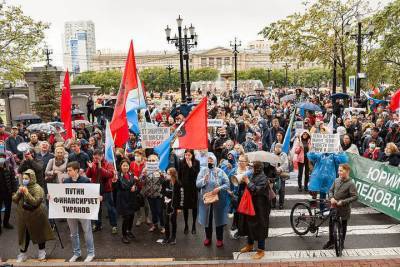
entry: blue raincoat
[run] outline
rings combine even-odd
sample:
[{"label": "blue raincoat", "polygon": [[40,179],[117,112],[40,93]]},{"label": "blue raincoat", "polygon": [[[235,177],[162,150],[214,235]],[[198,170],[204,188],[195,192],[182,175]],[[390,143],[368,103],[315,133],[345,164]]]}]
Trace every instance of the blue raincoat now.
[{"label": "blue raincoat", "polygon": [[[229,206],[227,200],[228,195],[227,192],[230,183],[228,177],[222,169],[215,167],[211,169],[206,168],[202,168],[199,173],[197,178],[196,185],[200,190],[199,194],[198,209],[198,222],[204,226],[208,226],[210,210],[210,205],[204,204],[203,199],[203,195],[207,192],[213,191],[217,186],[220,188],[219,197],[219,201],[213,204],[213,218],[216,226],[226,225],[228,223],[228,219],[227,214],[228,214]],[[205,181],[205,177],[208,173],[209,177],[208,182]],[[215,158],[214,163],[217,162]]]},{"label": "blue raincoat", "polygon": [[313,192],[327,193],[333,184],[337,176],[338,169],[339,165],[348,162],[348,156],[344,153],[335,154],[333,153],[324,153],[308,152],[307,155],[308,159],[314,164],[314,168],[311,174],[308,189]]}]

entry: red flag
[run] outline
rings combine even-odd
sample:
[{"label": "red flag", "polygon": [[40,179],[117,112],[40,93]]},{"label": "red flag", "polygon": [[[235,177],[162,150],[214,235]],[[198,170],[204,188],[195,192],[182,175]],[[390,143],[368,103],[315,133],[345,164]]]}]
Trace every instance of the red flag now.
[{"label": "red flag", "polygon": [[207,106],[207,99],[205,96],[200,103],[196,107],[188,116],[184,122],[178,127],[177,132],[177,139],[175,140],[174,147],[182,148],[187,149],[208,149],[208,128],[207,121],[208,117]]},{"label": "red flag", "polygon": [[131,41],[124,72],[120,86],[114,111],[112,120],[110,126],[111,132],[114,139],[115,146],[121,147],[125,144],[129,137],[129,129],[126,114],[126,108],[125,108],[127,96],[130,91],[138,88],[137,73],[135,57],[134,55],[133,42]]},{"label": "red flag", "polygon": [[379,92],[379,90],[376,86],[373,90],[373,95],[377,95]]},{"label": "red flag", "polygon": [[400,108],[400,89],[392,96],[390,104],[390,108],[392,112],[396,112],[396,110]]},{"label": "red flag", "polygon": [[64,127],[66,131],[66,139],[72,138],[72,116],[71,118],[72,104],[71,91],[70,87],[69,74],[68,69],[67,69],[64,80],[64,84],[62,88],[60,107],[60,116],[61,120],[64,124]]}]

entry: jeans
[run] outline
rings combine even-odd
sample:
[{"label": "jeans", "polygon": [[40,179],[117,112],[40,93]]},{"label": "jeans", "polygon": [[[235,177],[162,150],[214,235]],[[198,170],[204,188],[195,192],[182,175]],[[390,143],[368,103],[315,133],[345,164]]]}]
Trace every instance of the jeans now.
[{"label": "jeans", "polygon": [[[285,190],[285,180],[280,178],[277,179],[280,179],[280,187],[277,193],[277,189],[274,184],[273,190],[275,193],[279,195],[279,205],[283,205],[284,204]],[[276,203],[276,197],[272,200],[272,203],[275,207]]]},{"label": "jeans", "polygon": [[[261,240],[258,240],[258,249],[263,250],[265,250],[265,239]],[[254,245],[254,240],[249,237],[248,238],[247,244],[248,243],[250,245]]]},{"label": "jeans", "polygon": [[[212,239],[213,225],[213,203],[212,205],[211,203],[210,208],[209,222],[207,227],[205,227],[206,238],[210,240]],[[224,225],[220,225],[222,226],[216,226],[216,234],[217,240],[222,241],[223,241],[223,229]]]},{"label": "jeans", "polygon": [[[333,217],[331,216],[329,220],[329,242],[333,242]],[[343,241],[345,240],[347,229],[347,220],[342,220],[342,227]]]},{"label": "jeans", "polygon": [[[29,246],[30,240],[30,236],[28,230],[26,230],[25,237],[25,245],[20,250],[20,252],[25,253],[27,252]],[[45,242],[38,244],[39,250],[44,250],[45,248]]]},{"label": "jeans", "polygon": [[[117,225],[117,213],[114,205],[113,198],[113,194],[112,192],[108,192],[103,194],[103,201],[102,201],[106,207],[108,213],[110,224],[112,227],[116,227]],[[100,205],[98,219],[95,223],[96,227],[101,227],[102,225],[102,205]]]},{"label": "jeans", "polygon": [[150,208],[152,215],[152,222],[155,226],[156,225],[159,223],[162,228],[164,225],[164,221],[162,207],[162,199],[158,197],[159,198],[150,198],[149,196],[148,200]]},{"label": "jeans", "polygon": [[132,215],[127,215],[123,216],[122,227],[122,235],[125,236],[127,235],[127,233],[132,231],[133,222],[134,218],[134,214],[130,214]]},{"label": "jeans", "polygon": [[86,242],[87,254],[93,256],[95,255],[95,251],[94,244],[93,235],[91,227],[91,221],[86,219],[67,219],[67,222],[70,229],[72,246],[73,248],[73,254],[77,256],[81,256],[81,252],[79,234],[79,222],[80,222],[82,229],[84,233],[85,240]]},{"label": "jeans", "polygon": [[[172,214],[167,214],[166,210],[165,213],[165,239],[170,239],[168,238],[174,239],[176,238],[177,224],[177,211],[175,208],[174,211]],[[171,223],[171,227],[170,225]],[[171,228],[173,229],[170,229]]]},{"label": "jeans", "polygon": [[[4,202],[5,209],[4,216],[3,225],[7,225],[9,222],[11,210],[12,200],[12,196],[10,195],[0,195],[0,210],[2,207]],[[2,221],[1,216],[1,212],[0,214],[0,229],[1,227]]]},{"label": "jeans", "polygon": [[302,188],[302,182],[303,168],[305,173],[304,188],[308,189],[309,175],[309,163],[308,159],[305,154],[304,161],[304,163],[298,163],[298,187],[301,188]]}]

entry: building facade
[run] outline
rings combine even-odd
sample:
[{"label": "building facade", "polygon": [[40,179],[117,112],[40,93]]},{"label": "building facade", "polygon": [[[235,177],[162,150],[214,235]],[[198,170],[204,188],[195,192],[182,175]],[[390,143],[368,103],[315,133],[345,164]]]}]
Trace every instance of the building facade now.
[{"label": "building facade", "polygon": [[95,24],[91,21],[75,21],[71,22],[66,22],[64,26],[63,55],[64,64],[64,68],[68,68],[70,72],[75,74],[86,71],[93,70],[92,60],[96,53],[95,28]]}]

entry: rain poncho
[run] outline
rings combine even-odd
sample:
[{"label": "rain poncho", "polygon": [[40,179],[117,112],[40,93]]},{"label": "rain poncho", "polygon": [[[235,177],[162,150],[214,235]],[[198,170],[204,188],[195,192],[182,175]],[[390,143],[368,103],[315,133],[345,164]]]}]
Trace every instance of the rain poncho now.
[{"label": "rain poncho", "polygon": [[308,152],[307,155],[308,159],[314,164],[314,168],[312,172],[310,177],[310,181],[308,187],[309,191],[327,193],[333,184],[337,176],[338,166],[341,164],[348,162],[348,156],[344,153],[335,154],[333,153],[324,153]]}]

